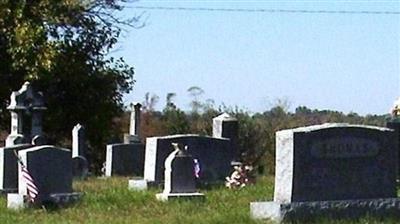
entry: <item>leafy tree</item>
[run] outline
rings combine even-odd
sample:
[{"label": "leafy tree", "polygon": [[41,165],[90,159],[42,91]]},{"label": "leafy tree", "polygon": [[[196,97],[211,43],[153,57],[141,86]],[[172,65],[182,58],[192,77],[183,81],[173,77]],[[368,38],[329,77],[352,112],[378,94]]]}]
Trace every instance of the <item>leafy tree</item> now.
[{"label": "leafy tree", "polygon": [[31,81],[34,87],[42,92],[47,100],[48,110],[45,115],[44,130],[53,143],[68,141],[73,126],[78,122],[86,126],[87,134],[90,144],[89,153],[98,168],[103,159],[104,145],[109,137],[114,132],[112,118],[121,114],[123,108],[122,95],[131,91],[134,83],[134,71],[132,67],[126,64],[122,58],[116,59],[108,56],[109,51],[113,48],[120,34],[121,26],[132,21],[118,19],[113,13],[122,9],[122,1],[115,0],[81,1],[57,0],[1,0],[0,5],[0,58],[2,62],[0,68],[0,81],[3,85],[0,89],[0,121],[8,123],[9,119],[6,108],[11,91],[19,89],[25,80]]}]

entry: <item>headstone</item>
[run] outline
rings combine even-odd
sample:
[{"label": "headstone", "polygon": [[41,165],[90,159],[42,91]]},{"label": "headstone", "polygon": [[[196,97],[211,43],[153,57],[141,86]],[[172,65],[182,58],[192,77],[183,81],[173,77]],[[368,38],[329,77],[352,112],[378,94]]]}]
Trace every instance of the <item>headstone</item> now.
[{"label": "headstone", "polygon": [[140,142],[140,131],[141,111],[141,104],[139,103],[133,103],[132,102],[131,107],[130,125],[129,134],[124,134],[124,143],[128,144],[131,143],[136,143]]},{"label": "headstone", "polygon": [[226,113],[223,113],[213,119],[213,137],[216,138],[226,138],[230,139],[232,147],[235,151],[235,155],[237,159],[239,155],[238,148],[238,141],[239,129],[238,120],[235,118]]},{"label": "headstone", "polygon": [[72,157],[76,157],[81,156],[86,157],[86,145],[85,130],[83,126],[79,124],[78,124],[76,125],[75,125],[72,131]]},{"label": "headstone", "polygon": [[32,145],[28,144],[18,144],[20,145],[15,145],[13,146],[0,148],[0,192],[7,193],[17,192],[18,190],[18,165],[17,158],[15,153],[18,153],[18,151],[32,147]]},{"label": "headstone", "polygon": [[[44,102],[43,97],[41,93],[35,92],[29,82],[25,82],[21,89],[17,91],[12,92],[10,99],[10,104],[7,108],[11,114],[11,130],[9,135],[6,140],[5,145],[8,146],[25,143],[30,143],[33,137],[42,135],[42,114],[46,107],[44,107]],[[30,121],[30,124],[25,123]]]},{"label": "headstone", "polygon": [[194,163],[193,158],[186,150],[182,150],[178,148],[178,144],[174,143],[175,150],[169,155],[165,161],[165,174],[164,189],[162,193],[156,195],[157,199],[164,201],[168,200],[172,198],[201,198],[205,196],[197,192],[196,187],[194,172]]},{"label": "headstone", "polygon": [[84,179],[87,178],[89,172],[88,171],[89,167],[88,162],[85,157],[81,156],[77,156],[72,158],[72,173],[74,178]]},{"label": "headstone", "polygon": [[230,140],[225,138],[215,138],[204,136],[190,134],[186,135],[176,135],[146,138],[145,164],[144,171],[144,179],[150,182],[153,182],[157,184],[162,183],[164,179],[164,160],[170,155],[173,150],[171,146],[172,143],[177,143],[180,145],[188,145],[188,153],[192,155],[199,162],[200,168],[200,175],[198,181],[202,183],[209,183],[224,182],[226,176],[228,176],[231,171],[231,161],[235,158],[235,153],[232,149]]},{"label": "headstone", "polygon": [[141,143],[134,143],[130,144],[113,144],[107,145],[106,150],[106,165],[105,176],[143,176],[144,158],[144,145]]},{"label": "headstone", "polygon": [[[59,148],[48,145],[38,146],[26,149],[20,150],[18,154],[22,162],[26,167],[39,191],[35,204],[45,205],[46,204],[52,204],[61,205],[75,201],[80,197],[80,193],[72,193],[72,164],[71,151],[66,149]],[[18,184],[18,195],[27,196],[27,183],[21,171],[21,165],[19,165]],[[10,201],[11,200],[18,197],[9,196]],[[15,207],[15,202],[9,202],[9,204],[14,204]]]},{"label": "headstone", "polygon": [[[400,98],[398,98],[394,103],[394,105],[392,109],[391,110],[391,115],[389,119],[387,119],[386,126],[387,127],[393,129],[396,133],[396,134],[399,146],[400,144]],[[400,174],[400,165],[398,166],[399,170],[398,174]],[[400,161],[400,152],[399,154],[399,163]]]},{"label": "headstone", "polygon": [[274,202],[252,202],[250,208],[252,217],[258,219],[268,218],[277,221],[308,219],[317,216],[325,216],[333,218],[352,217],[356,218],[366,214],[375,215],[386,215],[394,211],[400,214],[400,201],[396,197],[396,179],[398,159],[398,146],[394,130],[385,128],[370,126],[342,124],[326,124],[279,131],[276,134],[276,164]]}]

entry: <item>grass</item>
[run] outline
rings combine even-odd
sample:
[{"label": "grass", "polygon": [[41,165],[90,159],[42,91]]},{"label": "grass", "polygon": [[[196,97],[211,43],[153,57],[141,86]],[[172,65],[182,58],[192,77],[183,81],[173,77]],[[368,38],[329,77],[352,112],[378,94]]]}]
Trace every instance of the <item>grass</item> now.
[{"label": "grass", "polygon": [[[209,223],[228,224],[267,223],[267,221],[255,221],[249,218],[249,203],[253,201],[263,201],[272,200],[273,194],[273,177],[265,177],[259,181],[256,185],[247,187],[239,190],[230,190],[223,187],[215,187],[211,189],[200,191],[206,194],[206,201],[188,201],[182,200],[166,202],[160,202],[155,199],[155,194],[160,192],[162,189],[151,189],[147,191],[130,191],[127,187],[128,178],[111,178],[105,179],[91,178],[86,181],[78,181],[74,182],[74,190],[86,193],[81,201],[69,207],[53,211],[48,211],[41,209],[27,209],[19,211],[13,211],[6,208],[6,197],[0,198],[0,223],[4,224],[9,223],[94,223],[99,224],[104,223],[136,223],[145,224],[149,223],[153,224],[164,223],[194,223],[198,224]],[[359,220],[353,221],[344,220],[340,221],[333,221],[325,219],[318,220],[314,223],[399,223],[395,220],[376,220],[366,217]]]}]

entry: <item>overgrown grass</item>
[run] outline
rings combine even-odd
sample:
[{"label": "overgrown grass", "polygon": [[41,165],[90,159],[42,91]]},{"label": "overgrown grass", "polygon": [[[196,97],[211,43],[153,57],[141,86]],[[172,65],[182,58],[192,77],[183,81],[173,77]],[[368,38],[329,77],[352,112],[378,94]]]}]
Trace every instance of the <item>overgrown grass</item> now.
[{"label": "overgrown grass", "polygon": [[[263,201],[272,200],[273,194],[273,177],[265,177],[259,181],[256,185],[247,187],[239,190],[230,190],[223,187],[214,187],[211,189],[201,191],[206,194],[206,201],[194,201],[180,200],[165,202],[160,202],[155,199],[155,194],[160,192],[162,189],[151,189],[147,191],[130,191],[127,187],[128,178],[111,178],[105,179],[91,178],[86,181],[78,181],[74,183],[74,190],[86,193],[81,201],[67,208],[52,211],[48,211],[41,209],[27,209],[20,211],[14,211],[6,209],[6,198],[0,198],[0,223],[91,223],[139,223],[143,224],[150,223],[154,224],[163,223],[194,223],[198,224],[209,223],[233,224],[234,223],[267,223],[267,221],[255,221],[250,219],[249,210],[249,203],[253,201]],[[325,219],[314,222],[317,223],[399,223],[394,220],[376,220],[365,217],[359,220],[353,221],[344,220],[340,221],[333,221]]]}]

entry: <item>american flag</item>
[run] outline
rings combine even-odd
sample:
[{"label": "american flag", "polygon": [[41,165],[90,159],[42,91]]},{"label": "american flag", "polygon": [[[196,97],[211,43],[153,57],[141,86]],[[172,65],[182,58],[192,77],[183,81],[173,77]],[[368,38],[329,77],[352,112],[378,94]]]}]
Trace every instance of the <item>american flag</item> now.
[{"label": "american flag", "polygon": [[200,168],[200,164],[198,160],[199,159],[193,159],[194,163],[194,174],[196,178],[199,178],[200,177],[200,173],[201,169]]},{"label": "american flag", "polygon": [[39,193],[38,187],[36,185],[34,179],[33,179],[25,165],[23,163],[21,159],[15,151],[15,155],[17,156],[17,159],[21,167],[22,176],[26,184],[28,198],[30,202],[34,203],[36,198]]}]

